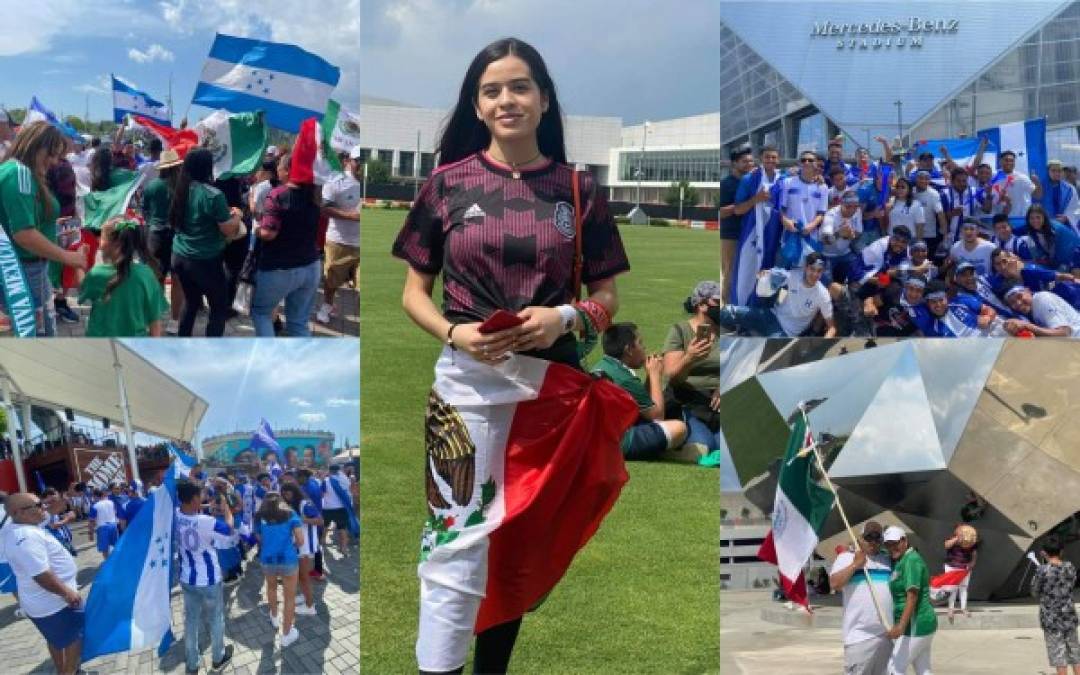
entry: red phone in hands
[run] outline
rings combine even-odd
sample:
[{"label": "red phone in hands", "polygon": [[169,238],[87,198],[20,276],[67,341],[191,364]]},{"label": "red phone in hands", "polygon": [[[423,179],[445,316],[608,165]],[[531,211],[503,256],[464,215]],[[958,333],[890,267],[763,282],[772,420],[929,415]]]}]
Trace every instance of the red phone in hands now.
[{"label": "red phone in hands", "polygon": [[482,334],[489,334],[500,331],[519,326],[524,323],[524,319],[504,309],[499,309],[490,316],[478,327],[478,331]]}]

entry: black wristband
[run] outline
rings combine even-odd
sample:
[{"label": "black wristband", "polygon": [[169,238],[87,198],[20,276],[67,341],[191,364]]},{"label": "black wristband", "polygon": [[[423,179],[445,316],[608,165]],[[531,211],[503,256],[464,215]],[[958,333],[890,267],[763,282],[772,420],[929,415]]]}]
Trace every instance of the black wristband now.
[{"label": "black wristband", "polygon": [[454,331],[461,323],[452,323],[448,329],[447,334],[446,340],[445,344],[451,348],[451,349],[456,350],[456,347],[453,341],[452,335]]}]

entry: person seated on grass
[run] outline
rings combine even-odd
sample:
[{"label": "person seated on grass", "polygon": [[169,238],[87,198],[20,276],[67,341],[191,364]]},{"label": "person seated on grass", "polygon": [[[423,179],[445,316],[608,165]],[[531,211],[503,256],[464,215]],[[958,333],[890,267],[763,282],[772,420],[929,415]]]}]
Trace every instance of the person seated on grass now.
[{"label": "person seated on grass", "polygon": [[81,284],[79,303],[90,302],[91,309],[86,331],[86,337],[160,337],[162,333],[161,317],[169,308],[160,284],[155,262],[148,250],[139,224],[136,220],[115,218],[105,223],[101,231],[101,251],[105,262],[91,268]]},{"label": "person seated on grass", "polygon": [[820,280],[826,264],[821,253],[813,252],[806,256],[804,268],[787,271],[775,269],[762,272],[757,289],[757,296],[767,297],[778,292],[780,288],[786,288],[786,294],[777,300],[773,307],[724,305],[716,314],[720,325],[728,329],[766,337],[798,337],[807,333],[816,315],[820,313],[824,323],[824,337],[835,337],[836,327],[833,317],[833,297]]},{"label": "person seated on grass", "polygon": [[1023,318],[1006,320],[1004,329],[1011,335],[1046,337],[1080,338],[1080,313],[1058,295],[1049,291],[1033,292],[1021,284],[1015,284],[1005,291],[1004,296],[1006,301],[1016,314]]},{"label": "person seated on grass", "polygon": [[681,414],[689,433],[684,447],[704,453],[712,453],[720,448],[719,391],[722,353],[716,314],[721,310],[721,285],[714,281],[700,281],[683,303],[683,309],[691,316],[670,326],[663,347],[663,366],[674,403],[671,418]]},{"label": "person seated on grass", "polygon": [[[605,354],[595,367],[594,372],[606,377],[630,394],[638,405],[639,419],[624,435],[621,446],[624,458],[628,460],[657,460],[665,451],[680,447],[687,437],[687,426],[682,420],[664,420],[665,407],[663,389],[663,361],[660,355],[647,355],[636,325],[632,323],[615,323],[603,332],[602,347]],[[648,376],[643,384],[634,371],[643,366]]]}]

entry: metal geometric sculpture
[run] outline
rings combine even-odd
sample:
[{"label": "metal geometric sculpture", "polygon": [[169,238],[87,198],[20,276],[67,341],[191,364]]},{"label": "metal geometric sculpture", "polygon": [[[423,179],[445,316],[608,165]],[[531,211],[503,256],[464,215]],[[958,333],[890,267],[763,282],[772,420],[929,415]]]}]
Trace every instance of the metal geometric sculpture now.
[{"label": "metal geometric sculpture", "polygon": [[[1066,556],[1080,561],[1080,497],[1080,371],[1080,347],[1068,340],[923,339],[873,343],[862,340],[740,340],[746,344],[727,351],[722,373],[740,373],[725,380],[721,409],[723,438],[748,499],[768,513],[775,493],[776,461],[785,446],[788,429],[785,419],[799,401],[822,400],[808,414],[811,429],[818,437],[830,475],[853,525],[871,518],[904,526],[932,569],[940,570],[944,555],[942,544],[959,522],[970,522],[980,533],[980,554],[970,590],[972,598],[1006,598],[1026,594],[1031,572],[1023,555],[1037,539],[1053,532],[1066,538]],[[826,523],[817,553],[830,559],[835,546],[848,540],[835,511]]]}]

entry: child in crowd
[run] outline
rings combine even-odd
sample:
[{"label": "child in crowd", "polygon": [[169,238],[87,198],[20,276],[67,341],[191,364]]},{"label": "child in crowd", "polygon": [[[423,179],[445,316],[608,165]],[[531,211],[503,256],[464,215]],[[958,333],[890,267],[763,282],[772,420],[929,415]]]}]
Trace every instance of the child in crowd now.
[{"label": "child in crowd", "polygon": [[156,265],[147,248],[140,224],[136,220],[116,218],[109,221],[102,227],[102,254],[105,262],[90,269],[80,288],[80,303],[90,302],[91,310],[85,335],[89,337],[159,337],[162,333],[161,316],[169,309],[159,281]]}]

